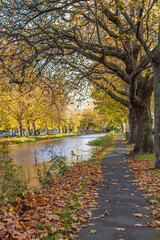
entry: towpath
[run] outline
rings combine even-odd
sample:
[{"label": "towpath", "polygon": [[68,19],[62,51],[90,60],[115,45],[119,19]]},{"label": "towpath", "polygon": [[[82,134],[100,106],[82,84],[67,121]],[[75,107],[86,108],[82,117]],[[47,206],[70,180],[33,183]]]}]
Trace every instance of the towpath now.
[{"label": "towpath", "polygon": [[147,223],[153,219],[151,215],[145,208],[149,203],[141,196],[142,192],[138,190],[135,184],[135,179],[134,175],[129,167],[127,162],[126,149],[126,145],[119,139],[115,148],[111,153],[107,155],[103,162],[103,168],[104,180],[99,186],[99,191],[98,189],[99,196],[97,200],[99,204],[99,207],[93,211],[93,218],[89,222],[86,228],[83,228],[79,234],[78,240],[160,240],[160,231],[153,228],[147,227]]}]

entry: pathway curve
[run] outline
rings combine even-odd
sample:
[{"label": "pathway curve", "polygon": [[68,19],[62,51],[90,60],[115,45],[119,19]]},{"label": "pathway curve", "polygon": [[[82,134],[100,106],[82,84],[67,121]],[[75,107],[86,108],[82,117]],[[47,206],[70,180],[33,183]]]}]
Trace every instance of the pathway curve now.
[{"label": "pathway curve", "polygon": [[[79,235],[78,240],[160,240],[160,231],[153,228],[146,227],[147,223],[153,219],[149,212],[143,208],[148,205],[147,200],[141,197],[142,191],[137,190],[137,186],[133,185],[135,178],[128,165],[126,161],[126,146],[120,138],[117,142],[116,148],[104,159],[103,166],[103,172],[105,177],[104,181],[100,184],[99,191],[99,195],[98,200],[99,206],[97,210],[93,211],[93,218],[99,217],[104,214],[107,210],[109,214],[99,218],[90,220],[87,227],[82,229]],[[136,217],[132,215],[137,213],[143,214],[143,218]],[[145,227],[134,226],[139,223]],[[90,230],[95,230],[94,233],[89,233]]]}]

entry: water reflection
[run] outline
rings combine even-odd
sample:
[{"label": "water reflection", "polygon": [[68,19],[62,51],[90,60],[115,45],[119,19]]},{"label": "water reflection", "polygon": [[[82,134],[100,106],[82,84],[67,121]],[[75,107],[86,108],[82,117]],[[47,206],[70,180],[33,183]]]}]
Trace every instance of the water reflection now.
[{"label": "water reflection", "polygon": [[35,182],[36,178],[34,169],[33,165],[35,161],[35,157],[37,158],[39,162],[47,162],[52,159],[52,158],[55,154],[57,155],[66,156],[67,158],[67,164],[69,165],[73,162],[87,160],[91,155],[92,147],[88,145],[87,146],[88,142],[101,136],[106,135],[104,134],[94,134],[90,135],[85,135],[73,137],[71,137],[59,140],[55,142],[54,140],[47,140],[33,143],[33,142],[9,146],[9,151],[10,157],[14,160],[17,165],[22,166],[22,171],[24,175],[25,180]]}]

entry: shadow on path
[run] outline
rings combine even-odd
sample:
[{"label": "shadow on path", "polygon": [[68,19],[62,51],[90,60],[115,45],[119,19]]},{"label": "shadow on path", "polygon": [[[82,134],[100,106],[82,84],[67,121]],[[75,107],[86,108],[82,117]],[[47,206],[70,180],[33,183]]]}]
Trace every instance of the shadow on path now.
[{"label": "shadow on path", "polygon": [[[121,140],[117,140],[117,144],[115,149],[111,153],[107,155],[103,162],[103,173],[105,178],[103,182],[99,186],[99,191],[98,189],[99,196],[97,200],[99,204],[97,210],[93,211],[93,217],[98,217],[104,214],[107,209],[109,215],[96,219],[91,219],[88,224],[90,224],[85,228],[83,228],[79,234],[78,240],[160,240],[160,231],[156,230],[153,228],[146,227],[147,223],[153,219],[150,213],[143,208],[147,205],[146,199],[141,197],[142,191],[137,190],[137,186],[133,185],[135,178],[128,165],[126,161],[126,146]],[[138,213],[144,214],[142,218],[134,217],[136,216],[132,215]],[[134,226],[134,225],[140,223],[144,227],[138,227]],[[96,230],[96,233],[92,234],[88,232],[91,230]]]}]

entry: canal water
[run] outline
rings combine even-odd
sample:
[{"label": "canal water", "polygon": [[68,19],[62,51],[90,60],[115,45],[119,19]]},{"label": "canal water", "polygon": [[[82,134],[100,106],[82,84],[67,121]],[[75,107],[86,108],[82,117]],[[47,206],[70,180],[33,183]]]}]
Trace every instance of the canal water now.
[{"label": "canal water", "polygon": [[92,151],[92,147],[87,143],[101,136],[103,136],[106,134],[92,134],[90,135],[86,135],[71,137],[66,138],[58,140],[56,142],[53,140],[48,140],[37,142],[33,142],[14,145],[9,146],[9,154],[10,158],[12,158],[17,165],[22,167],[21,171],[23,176],[24,180],[31,183],[32,183],[33,186],[35,181],[36,183],[36,175],[34,167],[35,159],[39,162],[48,162],[56,155],[62,156],[66,156],[67,160],[66,161],[68,165],[70,165],[78,161],[82,161],[86,160],[91,157]]}]

